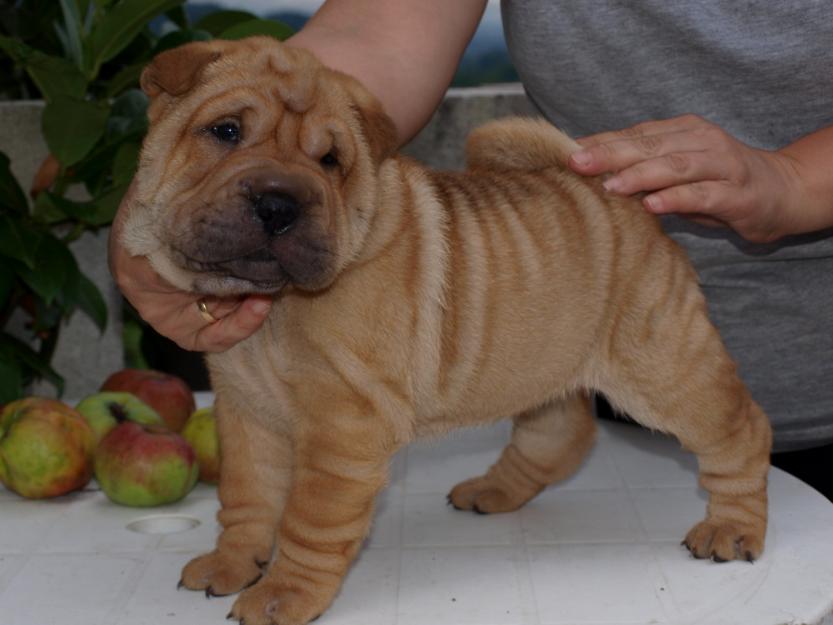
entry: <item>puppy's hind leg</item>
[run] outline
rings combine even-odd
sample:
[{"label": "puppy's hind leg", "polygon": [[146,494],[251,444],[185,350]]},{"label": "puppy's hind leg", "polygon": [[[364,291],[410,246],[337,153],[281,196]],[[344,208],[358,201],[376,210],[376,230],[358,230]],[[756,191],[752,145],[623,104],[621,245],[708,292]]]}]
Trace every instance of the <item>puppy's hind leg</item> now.
[{"label": "puppy's hind leg", "polygon": [[514,418],[512,438],[498,460],[485,475],[464,481],[453,488],[448,497],[450,503],[457,509],[470,510],[485,514],[516,510],[534,497],[549,484],[565,479],[576,471],[594,442],[595,427],[588,398],[583,394],[576,394],[563,399],[554,401],[536,410],[519,415]]},{"label": "puppy's hind leg", "polygon": [[709,494],[706,518],[690,530],[683,542],[695,557],[724,561],[735,559],[755,560],[763,550],[767,519],[767,485],[771,432],[767,417],[753,400],[738,376],[736,367],[707,316],[703,296],[684,280],[666,280],[670,285],[660,300],[638,291],[633,299],[650,307],[646,314],[623,314],[609,346],[610,378],[600,388],[616,406],[644,425],[675,435],[686,449],[696,454],[699,465],[699,483]]},{"label": "puppy's hind leg", "polygon": [[217,517],[223,529],[214,551],[196,558],[186,565],[182,573],[181,585],[194,590],[204,590],[207,596],[219,596],[235,593],[257,581],[272,557],[276,534],[290,482],[292,453],[290,439],[260,425],[254,416],[245,413],[246,407],[244,403],[232,403],[223,395],[218,393],[214,407],[222,450],[221,472],[218,490],[221,507]]}]

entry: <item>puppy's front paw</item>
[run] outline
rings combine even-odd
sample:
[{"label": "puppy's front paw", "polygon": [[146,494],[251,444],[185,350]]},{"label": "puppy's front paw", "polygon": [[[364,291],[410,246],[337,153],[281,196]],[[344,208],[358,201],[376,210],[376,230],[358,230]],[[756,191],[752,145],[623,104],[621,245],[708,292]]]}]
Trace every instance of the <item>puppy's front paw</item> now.
[{"label": "puppy's front paw", "polygon": [[762,553],[764,544],[764,528],[762,523],[760,528],[752,525],[741,525],[728,521],[706,519],[693,527],[686,536],[683,543],[695,558],[710,558],[716,562],[723,562],[739,559],[751,562],[758,558]]},{"label": "puppy's front paw", "polygon": [[244,591],[235,602],[228,617],[246,625],[304,625],[321,615],[328,607],[334,593],[327,592],[318,594],[290,587],[277,581],[266,578],[257,583],[251,588]]},{"label": "puppy's front paw", "polygon": [[448,502],[459,510],[471,510],[483,514],[506,512],[513,511],[520,508],[530,497],[508,492],[504,486],[492,480],[487,475],[462,482],[454,487],[448,496]]},{"label": "puppy's front paw", "polygon": [[183,569],[180,585],[193,590],[205,590],[207,596],[221,596],[235,593],[255,583],[262,576],[262,567],[267,564],[265,554],[262,562],[256,555],[245,553],[231,553],[221,550],[216,550],[198,557],[189,562]]}]

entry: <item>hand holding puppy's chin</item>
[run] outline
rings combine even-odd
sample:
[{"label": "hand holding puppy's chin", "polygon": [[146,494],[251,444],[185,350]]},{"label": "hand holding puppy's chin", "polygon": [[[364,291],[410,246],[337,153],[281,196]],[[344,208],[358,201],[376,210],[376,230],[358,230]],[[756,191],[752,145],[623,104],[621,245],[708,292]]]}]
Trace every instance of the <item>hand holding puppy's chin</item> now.
[{"label": "hand holding puppy's chin", "polygon": [[146,256],[130,254],[120,240],[122,219],[117,218],[112,229],[109,244],[109,260],[111,273],[124,296],[143,318],[159,333],[189,351],[218,352],[224,351],[250,336],[260,328],[271,308],[271,298],[263,295],[243,296],[239,295],[218,299],[214,298],[211,304],[211,315],[219,321],[210,324],[201,316],[197,304],[205,296],[199,293],[180,290],[161,277]]}]

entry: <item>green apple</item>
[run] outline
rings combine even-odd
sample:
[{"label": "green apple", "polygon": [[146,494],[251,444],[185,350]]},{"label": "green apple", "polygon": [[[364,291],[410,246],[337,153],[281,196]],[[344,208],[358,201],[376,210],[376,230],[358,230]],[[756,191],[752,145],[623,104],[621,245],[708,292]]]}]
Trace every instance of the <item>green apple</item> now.
[{"label": "green apple", "polygon": [[199,464],[199,479],[204,482],[215,483],[219,480],[220,464],[220,446],[216,428],[216,424],[212,407],[196,410],[186,422],[181,434],[194,450]]},{"label": "green apple", "polygon": [[76,409],[87,421],[95,432],[97,441],[102,440],[107,433],[119,424],[126,421],[147,425],[165,425],[165,420],[152,408],[133,394],[126,392],[111,392],[100,392],[90,395],[77,404]]},{"label": "green apple", "polygon": [[188,443],[178,434],[161,425],[146,425],[125,421],[114,428],[101,440],[96,449],[94,463],[96,479],[108,498],[118,504],[141,507],[154,506],[172,503],[181,499],[193,488],[198,478],[199,468],[194,452]]},{"label": "green apple", "polygon": [[0,481],[13,491],[27,498],[42,498],[58,496],[84,487],[91,480],[93,465],[93,452],[95,445],[95,435],[92,429],[79,413],[61,402],[51,399],[31,397],[8,403],[0,416]]}]

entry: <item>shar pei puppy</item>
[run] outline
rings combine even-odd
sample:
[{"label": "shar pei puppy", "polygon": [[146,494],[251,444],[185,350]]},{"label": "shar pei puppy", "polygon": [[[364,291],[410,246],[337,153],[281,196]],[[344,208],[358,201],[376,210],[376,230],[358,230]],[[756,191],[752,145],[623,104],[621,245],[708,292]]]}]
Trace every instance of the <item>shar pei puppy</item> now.
[{"label": "shar pei puppy", "polygon": [[456,508],[490,514],[516,510],[547,486],[574,473],[595,440],[588,394],[598,390],[644,426],[673,435],[699,459],[699,481],[709,498],[705,516],[682,541],[697,558],[753,560],[763,551],[767,515],[766,485],[771,434],[767,418],[746,389],[708,316],[697,278],[685,255],[636,200],[606,195],[599,180],[580,178],[563,165],[576,144],[544,121],[514,118],[477,128],[467,143],[467,170],[441,173],[395,153],[395,130],[378,103],[355,79],[322,66],[310,53],[261,37],[240,42],[197,42],[160,54],[144,72],[141,83],[150,100],[150,125],[126,214],[123,242],[132,255],[146,255],[156,270],[177,287],[209,297],[264,293],[274,296],[273,311],[260,330],[228,351],[208,356],[223,459],[219,488],[221,533],[214,550],[186,564],[181,584],[216,595],[240,592],[229,617],[251,625],[300,625],[317,617],[331,604],[371,525],[375,497],[385,485],[392,454],[414,439],[508,418],[514,420],[511,440],[489,471],[454,487],[448,498]]}]

